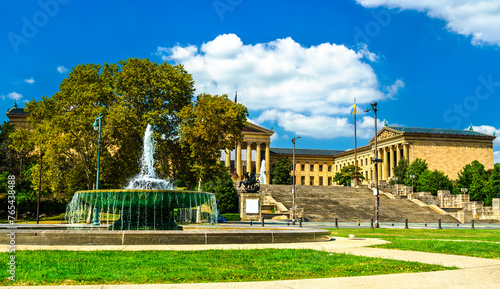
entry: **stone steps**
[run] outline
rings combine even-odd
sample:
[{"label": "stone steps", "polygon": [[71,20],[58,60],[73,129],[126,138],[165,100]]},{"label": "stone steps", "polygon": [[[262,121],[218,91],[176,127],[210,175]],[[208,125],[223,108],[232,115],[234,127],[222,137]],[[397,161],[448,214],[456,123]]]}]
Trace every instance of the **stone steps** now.
[{"label": "stone steps", "polygon": [[[302,186],[297,189],[297,208],[304,208],[304,216],[307,220],[319,222],[332,221],[337,218],[342,222],[354,222],[358,220],[366,222],[374,216],[375,202],[376,198],[373,195],[370,189],[362,188],[358,189],[346,187]],[[380,199],[379,216],[380,222],[403,222],[407,218],[412,223],[435,222],[439,219],[444,223],[455,223],[456,219],[448,215],[442,215],[428,207],[421,207],[411,201],[402,199],[390,199],[384,195],[380,195]],[[291,186],[279,185],[264,185],[260,190],[271,195],[277,202],[281,202],[284,206],[290,209],[292,206],[292,201]]]}]

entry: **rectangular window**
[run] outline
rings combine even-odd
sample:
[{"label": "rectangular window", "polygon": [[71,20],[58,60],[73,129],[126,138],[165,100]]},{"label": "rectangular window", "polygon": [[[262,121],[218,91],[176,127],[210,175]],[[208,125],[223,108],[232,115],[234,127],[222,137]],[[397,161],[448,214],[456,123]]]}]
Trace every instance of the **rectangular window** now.
[{"label": "rectangular window", "polygon": [[320,172],[323,171],[323,165],[319,165],[319,170]]},{"label": "rectangular window", "polygon": [[310,165],[310,171],[314,171],[314,165]]},{"label": "rectangular window", "polygon": [[323,177],[319,177],[319,186],[323,186]]},{"label": "rectangular window", "polygon": [[310,186],[313,186],[314,184],[314,176],[311,176],[310,179]]},{"label": "rectangular window", "polygon": [[301,176],[301,185],[305,185],[305,176]]},{"label": "rectangular window", "polygon": [[301,171],[305,171],[305,165],[301,165]]},{"label": "rectangular window", "polygon": [[332,184],[332,177],[328,177],[328,186],[331,186]]},{"label": "rectangular window", "polygon": [[363,166],[363,159],[361,159],[361,166]]},{"label": "rectangular window", "polygon": [[328,172],[331,172],[333,165],[332,166],[328,166]]}]

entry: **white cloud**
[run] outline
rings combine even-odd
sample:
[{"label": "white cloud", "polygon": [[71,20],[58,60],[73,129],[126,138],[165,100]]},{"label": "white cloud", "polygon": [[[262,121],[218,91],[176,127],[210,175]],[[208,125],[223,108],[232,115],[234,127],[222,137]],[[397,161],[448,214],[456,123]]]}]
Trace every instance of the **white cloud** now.
[{"label": "white cloud", "polygon": [[[477,132],[479,132],[491,135],[495,134],[498,137],[493,141],[493,145],[496,146],[500,146],[500,129],[498,129],[492,126],[486,125],[483,125],[479,126],[473,126],[473,130]],[[465,128],[468,129],[470,128]]]},{"label": "white cloud", "polygon": [[367,46],[363,45],[354,50],[341,45],[325,43],[309,47],[304,47],[290,38],[279,39],[266,43],[244,44],[238,36],[233,34],[223,34],[199,47],[191,45],[187,46],[159,47],[157,51],[164,61],[172,61],[183,64],[187,71],[193,75],[198,93],[223,94],[231,95],[238,90],[238,101],[247,106],[253,112],[262,114],[255,118],[258,123],[265,120],[275,121],[288,131],[317,138],[330,138],[348,135],[350,121],[345,116],[349,114],[354,97],[360,106],[375,101],[381,101],[393,97],[404,84],[400,79],[386,87],[380,84],[376,75],[369,63],[378,60],[378,56],[368,50]]},{"label": "white cloud", "polygon": [[405,10],[414,10],[426,12],[429,17],[441,19],[447,22],[447,28],[453,32],[467,36],[472,36],[472,44],[494,44],[500,46],[500,1],[496,0],[421,0],[417,1],[397,0],[355,0],[365,7],[375,7],[384,6],[390,8],[399,8]]},{"label": "white cloud", "polygon": [[27,84],[31,84],[35,83],[35,81],[33,77],[32,77],[28,79],[23,80],[25,81],[23,82],[29,83]]},{"label": "white cloud", "polygon": [[[258,117],[253,121],[260,123],[267,121],[276,122],[287,131],[295,132],[297,135],[310,137],[318,139],[332,139],[338,137],[352,137],[354,134],[354,125],[350,123],[348,117],[340,117],[319,115],[317,116],[308,116],[301,114],[288,111],[266,110]],[[361,139],[371,139],[374,135],[374,118],[369,116],[364,116],[359,120],[357,120],[357,137]],[[377,123],[379,130],[383,125],[383,121],[378,120]]]},{"label": "white cloud", "polygon": [[391,85],[386,87],[387,95],[392,98],[398,94],[399,89],[404,87],[405,85],[405,84],[402,80],[398,79],[399,80],[396,80],[394,84]]},{"label": "white cloud", "polygon": [[0,96],[4,101],[7,98],[9,98],[13,100],[19,100],[23,97],[22,94],[20,94],[16,92],[12,92],[7,95],[2,95]]},{"label": "white cloud", "polygon": [[495,165],[496,163],[500,163],[500,151],[494,151],[494,161]]},{"label": "white cloud", "polygon": [[64,73],[68,71],[68,69],[63,66],[59,66],[58,65],[57,70],[59,73]]}]

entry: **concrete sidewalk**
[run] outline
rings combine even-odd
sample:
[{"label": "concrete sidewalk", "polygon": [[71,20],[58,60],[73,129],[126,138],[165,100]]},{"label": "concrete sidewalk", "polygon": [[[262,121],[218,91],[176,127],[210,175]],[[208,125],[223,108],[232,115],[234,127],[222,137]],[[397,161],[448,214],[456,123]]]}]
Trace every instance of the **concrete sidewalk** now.
[{"label": "concrete sidewalk", "polygon": [[[364,247],[387,242],[379,239],[351,239],[335,237],[335,240],[327,242],[283,244],[207,245],[180,245],[158,246],[26,246],[17,246],[16,250],[85,250],[199,250],[222,249],[244,249],[281,248],[310,249],[332,252],[391,259],[449,266],[457,266],[460,270],[453,270],[424,273],[396,274],[371,276],[277,281],[224,283],[180,284],[121,285],[67,286],[8,287],[11,288],[96,288],[103,289],[118,288],[122,289],[129,288],[142,288],[146,289],[159,288],[203,288],[250,288],[254,289],[267,288],[279,289],[284,288],[310,288],[314,289],[329,288],[368,288],[372,289],[403,288],[496,288],[500,288],[500,260],[430,253],[372,248]],[[6,246],[0,246],[1,250],[6,250]]]}]

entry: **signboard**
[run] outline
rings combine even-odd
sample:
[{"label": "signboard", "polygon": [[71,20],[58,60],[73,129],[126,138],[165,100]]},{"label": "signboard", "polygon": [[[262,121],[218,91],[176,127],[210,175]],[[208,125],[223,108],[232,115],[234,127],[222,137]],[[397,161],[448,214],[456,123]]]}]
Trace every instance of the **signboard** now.
[{"label": "signboard", "polygon": [[377,196],[378,194],[377,193],[377,189],[375,188],[373,188],[373,195]]},{"label": "signboard", "polygon": [[259,212],[259,199],[246,199],[246,213],[249,214],[258,214]]}]

